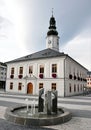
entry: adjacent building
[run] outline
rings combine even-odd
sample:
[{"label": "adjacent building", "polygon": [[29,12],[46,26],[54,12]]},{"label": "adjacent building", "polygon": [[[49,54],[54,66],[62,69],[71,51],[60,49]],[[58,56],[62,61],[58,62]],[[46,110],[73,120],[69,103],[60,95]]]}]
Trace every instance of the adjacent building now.
[{"label": "adjacent building", "polygon": [[44,88],[45,91],[53,89],[58,91],[58,96],[63,96],[61,97],[76,95],[83,93],[83,89],[86,85],[86,80],[87,72],[88,70],[83,66],[68,55],[61,52],[59,52],[59,38],[58,33],[56,29],[56,22],[54,16],[52,15],[49,22],[49,29],[47,33],[46,42],[46,49],[42,50],[26,56],[7,62],[7,72],[6,87],[6,91],[8,92],[28,94],[38,95],[39,91],[40,88]]},{"label": "adjacent building", "polygon": [[5,90],[6,77],[6,75],[7,67],[5,63],[0,62],[0,91],[3,90]]},{"label": "adjacent building", "polygon": [[88,71],[87,74],[87,89],[88,87],[91,91],[91,71]]}]

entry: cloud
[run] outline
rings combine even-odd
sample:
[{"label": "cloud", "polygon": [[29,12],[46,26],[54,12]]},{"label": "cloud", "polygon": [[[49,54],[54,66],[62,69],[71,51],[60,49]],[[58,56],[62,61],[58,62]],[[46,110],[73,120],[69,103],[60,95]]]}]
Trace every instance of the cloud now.
[{"label": "cloud", "polygon": [[[7,49],[10,53],[10,49],[16,49],[16,51],[13,51],[12,57],[16,55],[16,57],[20,56],[19,50],[23,51],[22,52],[21,54],[30,53],[44,49],[46,44],[46,37],[49,25],[49,21],[52,14],[51,12],[53,7],[54,9],[54,16],[56,20],[56,24],[60,39],[60,44],[61,52],[63,48],[63,50],[66,54],[66,52],[75,59],[77,60],[90,69],[90,65],[89,58],[87,64],[84,62],[84,58],[91,56],[89,43],[90,44],[91,44],[91,40],[90,36],[91,32],[91,0],[41,0],[37,0],[39,1],[33,0],[3,0],[3,3],[4,2],[2,6],[0,4],[0,28],[1,26],[0,34],[1,38],[0,43],[3,43],[3,50],[5,45],[7,45]],[[11,55],[9,55],[7,59],[11,57]],[[11,21],[12,25],[10,25],[9,21],[10,23]],[[4,36],[8,36],[9,37],[4,37]]]},{"label": "cloud", "polygon": [[[72,2],[72,0],[69,0],[66,4],[67,4],[67,8],[65,9],[64,7],[65,11],[65,13],[64,11],[61,17],[61,21],[62,21],[60,25],[57,25],[60,27],[61,26],[60,32],[61,38],[62,39],[61,42],[62,44],[66,44],[67,42],[71,40],[78,35],[85,29],[87,28],[85,27],[86,23],[90,20],[88,19],[91,18],[91,9],[90,4],[91,6],[91,1],[89,0],[79,0],[79,1],[77,0]],[[69,1],[71,2],[69,3],[68,3]]]},{"label": "cloud", "polygon": [[65,46],[60,47],[60,50],[64,52],[70,56],[84,66],[88,69],[91,70],[91,50],[90,52],[91,48],[91,38],[88,38],[84,37],[84,33],[82,34],[78,35],[80,36],[75,37],[75,39],[74,39],[69,42],[68,43],[68,44],[63,45]]},{"label": "cloud", "polygon": [[9,34],[10,30],[11,32],[12,24],[8,19],[1,16],[0,17],[0,39],[6,40],[4,39],[8,38]]},{"label": "cloud", "polygon": [[86,25],[89,21],[89,18],[91,18],[91,9],[90,4],[91,6],[91,0],[56,0],[46,0],[42,1],[42,0],[37,1],[33,0],[33,1],[28,0],[25,2],[26,1],[21,1],[22,5],[24,12],[24,16],[23,14],[24,19],[25,31],[25,45],[28,50],[31,50],[31,48],[36,48],[36,45],[38,50],[44,48],[45,46],[45,39],[49,24],[49,20],[51,16],[51,11],[54,6],[54,17],[56,18],[57,28],[57,29],[59,33],[61,45],[66,44],[71,40],[73,39],[86,29]]}]

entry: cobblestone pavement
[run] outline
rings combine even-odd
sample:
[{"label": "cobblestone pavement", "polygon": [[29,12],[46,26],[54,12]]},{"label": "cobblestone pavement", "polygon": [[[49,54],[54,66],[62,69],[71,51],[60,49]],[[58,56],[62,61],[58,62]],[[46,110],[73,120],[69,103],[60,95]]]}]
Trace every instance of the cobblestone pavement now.
[{"label": "cobblestone pavement", "polygon": [[[59,101],[58,105],[64,107],[68,108],[72,113],[73,116],[71,120],[70,121],[63,124],[51,126],[39,127],[32,127],[30,128],[14,124],[9,122],[4,119],[4,114],[7,107],[7,106],[4,105],[0,106],[0,130],[91,130],[91,95],[86,95],[88,96],[78,96],[66,98],[59,98],[58,103]],[[0,101],[5,101],[5,104],[9,102],[13,103],[13,98],[10,98],[0,97]],[[19,103],[22,102],[23,102],[22,99],[18,99]],[[14,97],[14,103],[16,102],[17,104],[17,99],[16,101]],[[74,112],[76,111],[77,113]]]}]

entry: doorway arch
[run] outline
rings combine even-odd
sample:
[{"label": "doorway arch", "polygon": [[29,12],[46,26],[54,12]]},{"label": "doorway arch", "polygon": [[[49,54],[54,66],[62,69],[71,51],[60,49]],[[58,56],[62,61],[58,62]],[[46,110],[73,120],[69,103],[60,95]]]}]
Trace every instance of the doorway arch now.
[{"label": "doorway arch", "polygon": [[28,83],[27,88],[27,94],[33,94],[33,85],[30,81],[30,83]]}]

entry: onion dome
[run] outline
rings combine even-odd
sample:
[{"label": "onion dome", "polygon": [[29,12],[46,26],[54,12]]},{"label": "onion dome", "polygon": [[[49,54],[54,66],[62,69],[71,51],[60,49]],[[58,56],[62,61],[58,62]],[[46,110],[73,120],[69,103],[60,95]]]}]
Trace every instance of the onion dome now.
[{"label": "onion dome", "polygon": [[53,14],[51,18],[50,17],[49,26],[49,31],[47,32],[47,36],[52,35],[56,35],[57,37],[58,33],[56,30],[56,22],[54,16],[53,18]]}]

